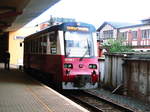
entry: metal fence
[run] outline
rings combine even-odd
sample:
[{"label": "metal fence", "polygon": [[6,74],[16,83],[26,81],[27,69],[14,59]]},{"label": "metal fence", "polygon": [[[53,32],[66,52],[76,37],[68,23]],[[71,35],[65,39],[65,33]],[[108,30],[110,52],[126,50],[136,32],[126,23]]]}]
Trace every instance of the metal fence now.
[{"label": "metal fence", "polygon": [[[122,54],[106,54],[105,57],[105,61],[101,61],[100,59],[99,63],[102,63],[103,66],[99,65],[101,66],[100,72],[101,70],[101,82],[103,85],[103,86],[114,89],[115,88],[123,84],[123,73],[122,66],[123,62],[122,58],[124,58],[124,55]],[[102,68],[103,67],[105,68]]]}]

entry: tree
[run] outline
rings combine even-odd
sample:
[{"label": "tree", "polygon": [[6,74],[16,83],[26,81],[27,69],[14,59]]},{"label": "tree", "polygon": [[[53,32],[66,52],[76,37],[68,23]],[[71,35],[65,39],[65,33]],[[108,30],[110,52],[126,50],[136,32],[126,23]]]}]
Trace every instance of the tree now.
[{"label": "tree", "polygon": [[110,39],[106,42],[103,44],[103,48],[107,50],[109,53],[122,52],[131,52],[132,51],[131,46],[124,45],[123,42],[124,44],[124,39],[120,38],[116,40],[112,39]]}]

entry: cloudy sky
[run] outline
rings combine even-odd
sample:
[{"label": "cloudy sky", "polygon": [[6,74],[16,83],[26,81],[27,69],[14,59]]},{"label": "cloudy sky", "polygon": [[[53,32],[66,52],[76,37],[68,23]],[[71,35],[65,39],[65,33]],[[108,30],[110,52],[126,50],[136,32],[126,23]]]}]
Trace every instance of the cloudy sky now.
[{"label": "cloudy sky", "polygon": [[105,21],[113,21],[124,22],[135,23],[143,19],[150,17],[150,0],[62,0],[56,4],[49,9],[40,16],[32,21],[29,25],[35,25],[38,23],[40,23],[50,19],[50,15],[54,16],[55,17],[59,17],[74,18],[78,21],[87,22],[93,24],[97,27],[98,27]]}]

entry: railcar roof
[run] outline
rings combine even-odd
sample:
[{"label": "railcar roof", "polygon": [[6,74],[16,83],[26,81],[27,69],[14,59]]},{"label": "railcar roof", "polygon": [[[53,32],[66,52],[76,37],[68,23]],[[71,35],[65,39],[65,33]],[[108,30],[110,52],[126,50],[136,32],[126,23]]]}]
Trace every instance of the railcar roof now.
[{"label": "railcar roof", "polygon": [[95,32],[96,31],[95,27],[91,24],[79,22],[67,22],[57,25],[55,25],[43,30],[36,33],[30,35],[25,38],[25,40],[32,37],[36,35],[40,35],[41,33],[45,33],[53,30],[57,31],[58,30],[62,30],[66,31],[67,30],[66,27],[68,26],[81,27],[85,27],[89,28],[91,32]]}]

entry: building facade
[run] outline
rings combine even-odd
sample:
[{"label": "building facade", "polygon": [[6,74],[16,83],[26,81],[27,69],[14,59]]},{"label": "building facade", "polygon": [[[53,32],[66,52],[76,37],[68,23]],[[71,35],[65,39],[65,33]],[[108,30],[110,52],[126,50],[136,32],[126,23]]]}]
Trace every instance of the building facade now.
[{"label": "building facade", "polygon": [[[9,46],[8,50],[10,54],[10,67],[13,68],[18,68],[18,67],[23,65],[23,53],[24,49],[23,44],[24,38],[29,35],[38,31],[40,29],[37,27],[24,27],[16,31],[10,32],[9,33]],[[22,43],[22,46],[20,46],[20,43]]]},{"label": "building facade", "polygon": [[98,39],[99,41],[104,43],[105,42],[109,40],[110,39],[115,39],[113,40],[119,39],[120,39],[120,38],[124,40],[124,45],[127,45],[132,46],[135,51],[137,50],[144,51],[150,50],[150,19],[146,19],[141,21],[143,22],[140,24],[123,23],[111,22],[105,22],[97,29],[98,35],[99,33]]}]

